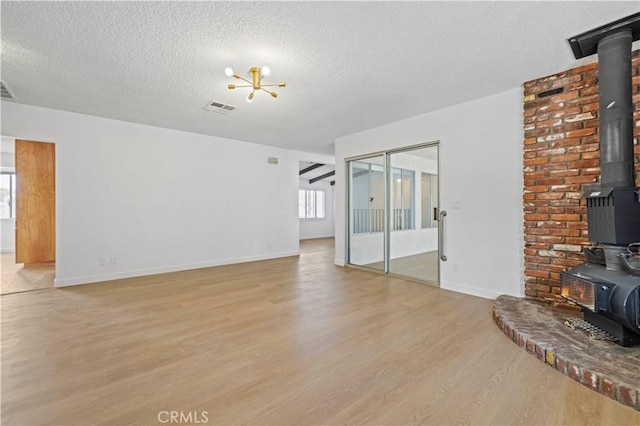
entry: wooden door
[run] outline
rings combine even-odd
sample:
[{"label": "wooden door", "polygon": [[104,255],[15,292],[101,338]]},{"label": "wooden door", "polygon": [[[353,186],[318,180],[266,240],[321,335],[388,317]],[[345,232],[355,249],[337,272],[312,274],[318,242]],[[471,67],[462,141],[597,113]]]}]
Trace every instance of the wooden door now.
[{"label": "wooden door", "polygon": [[28,264],[55,261],[55,145],[51,143],[46,143],[21,140],[15,140],[16,170],[17,181],[16,190],[16,263],[23,263]]}]

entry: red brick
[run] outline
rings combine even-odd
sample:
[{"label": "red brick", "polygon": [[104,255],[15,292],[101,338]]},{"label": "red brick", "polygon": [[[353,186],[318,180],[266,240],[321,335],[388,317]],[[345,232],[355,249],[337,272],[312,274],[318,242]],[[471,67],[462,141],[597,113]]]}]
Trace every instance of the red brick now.
[{"label": "red brick", "polygon": [[[541,129],[529,130],[528,130],[524,132],[525,138],[529,138],[541,136],[546,134],[550,131],[546,128]],[[589,130],[593,130],[591,129],[585,129],[581,131]]]},{"label": "red brick", "polygon": [[534,181],[536,185],[557,185],[561,184],[565,182],[565,179],[559,178],[544,178],[542,179],[535,179]]},{"label": "red brick", "polygon": [[618,401],[625,405],[632,407],[637,407],[638,401],[637,391],[633,388],[625,385],[618,385]]},{"label": "red brick", "polygon": [[[597,70],[597,63],[591,63],[589,64],[574,68],[570,70],[570,74],[583,74],[589,71],[596,70]],[[539,80],[535,80],[533,81],[537,81]]]},{"label": "red brick", "polygon": [[540,128],[546,128],[555,126],[559,126],[563,123],[561,119],[553,119],[549,120],[541,121],[535,124],[535,128],[539,129]]},{"label": "red brick", "polygon": [[582,379],[581,383],[595,391],[598,391],[599,384],[600,380],[599,376],[593,372],[589,370],[585,370],[583,373]]},{"label": "red brick", "polygon": [[584,144],[576,146],[568,147],[567,152],[571,153],[576,152],[580,152],[585,153],[583,152],[598,151],[600,146],[596,143],[592,143],[590,144]]},{"label": "red brick", "polygon": [[593,95],[597,95],[599,92],[598,87],[585,87],[579,91],[580,95],[580,97],[585,97]]},{"label": "red brick", "polygon": [[570,131],[566,133],[566,137],[569,138],[580,137],[592,135],[596,133],[598,129],[594,128],[587,128],[579,130],[571,131]]},{"label": "red brick", "polygon": [[551,97],[551,101],[555,103],[561,102],[578,98],[579,94],[579,91],[575,90],[574,91],[562,93],[562,94],[555,95]]},{"label": "red brick", "polygon": [[569,154],[559,155],[551,158],[551,162],[554,163],[568,162],[572,161],[576,161],[580,159],[580,154],[578,153],[573,153]]},{"label": "red brick", "polygon": [[548,176],[555,177],[576,176],[580,174],[580,170],[578,169],[569,169],[571,170],[552,171],[547,174],[550,175]]},{"label": "red brick", "polygon": [[573,146],[580,145],[581,143],[581,139],[579,138],[575,138],[567,139],[561,138],[561,140],[556,140],[551,143],[551,148],[562,147]]},{"label": "red brick", "polygon": [[534,159],[528,159],[524,161],[524,165],[527,166],[540,165],[545,164],[548,162],[548,158],[536,158]]},{"label": "red brick", "polygon": [[572,83],[576,83],[582,80],[584,75],[580,74],[573,74],[569,73],[569,75],[558,80],[553,81],[551,84],[551,88],[565,87],[570,84]]},{"label": "red brick", "polygon": [[584,105],[582,105],[582,108],[581,108],[583,112],[596,111],[599,109],[599,106],[598,102],[594,102]]},{"label": "red brick", "polygon": [[[597,94],[593,94],[589,96],[581,96],[567,101],[567,104],[572,106],[577,105],[593,104],[594,102],[597,106],[598,100],[598,96]],[[583,110],[584,112],[584,107]],[[596,110],[598,109],[597,107]]]},{"label": "red brick", "polygon": [[546,278],[550,277],[549,276],[549,272],[545,271],[535,270],[525,270],[525,275],[533,277]]},{"label": "red brick", "polygon": [[575,177],[568,177],[564,179],[565,183],[569,184],[572,183],[592,183],[596,182],[597,178],[596,176],[579,176]]},{"label": "red brick", "polygon": [[[564,133],[570,131],[578,130],[584,128],[584,123],[580,122],[575,122],[573,123],[569,123],[552,127],[551,130],[552,133]],[[560,113],[559,111],[558,114]]]},{"label": "red brick", "polygon": [[550,217],[549,216],[548,214],[525,214],[525,220],[530,220],[535,221],[546,220]]},{"label": "red brick", "polygon": [[567,364],[565,360],[563,358],[559,357],[556,354],[556,369],[563,374],[567,375]]},{"label": "red brick", "polygon": [[533,186],[526,186],[524,190],[525,193],[533,193],[542,192],[546,192],[550,189],[546,186],[540,186],[537,185]]},{"label": "red brick", "polygon": [[537,195],[537,199],[544,200],[559,199],[564,197],[564,194],[562,193],[542,193]]},{"label": "red brick", "polygon": [[573,379],[580,382],[581,380],[581,372],[579,366],[577,366],[571,363],[568,363],[567,368],[567,375]]},{"label": "red brick", "polygon": [[601,393],[602,393],[606,396],[613,399],[616,399],[616,391],[617,389],[615,384],[610,380],[606,378],[601,378],[600,383]]},{"label": "red brick", "polygon": [[574,184],[572,185],[552,185],[550,189],[553,191],[564,192],[572,192],[579,191],[580,189],[580,185]]},{"label": "red brick", "polygon": [[527,287],[531,290],[532,290],[544,292],[549,292],[550,290],[550,286],[546,285],[532,284]]},{"label": "red brick", "polygon": [[576,266],[581,263],[582,263],[582,260],[574,259],[561,259],[557,258],[559,259],[553,259],[551,263],[567,267],[572,267]]},{"label": "red brick", "polygon": [[590,167],[599,166],[599,161],[595,160],[582,160],[580,161],[573,161],[568,163],[568,167],[572,169],[578,168],[585,168]]},{"label": "red brick", "polygon": [[581,81],[567,85],[565,90],[577,90],[581,89],[596,86],[597,88],[597,79],[595,78],[589,78],[589,76],[585,75],[580,75],[583,77]]}]

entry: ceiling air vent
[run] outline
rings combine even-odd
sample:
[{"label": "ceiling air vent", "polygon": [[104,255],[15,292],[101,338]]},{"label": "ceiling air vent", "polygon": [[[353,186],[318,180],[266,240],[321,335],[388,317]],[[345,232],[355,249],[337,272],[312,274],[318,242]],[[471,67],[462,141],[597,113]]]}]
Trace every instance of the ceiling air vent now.
[{"label": "ceiling air vent", "polygon": [[13,97],[11,93],[10,93],[8,89],[5,85],[3,81],[0,81],[0,97],[6,99],[13,99]]},{"label": "ceiling air vent", "polygon": [[230,105],[214,101],[211,101],[202,108],[205,110],[222,114],[227,115],[237,108],[237,107]]}]

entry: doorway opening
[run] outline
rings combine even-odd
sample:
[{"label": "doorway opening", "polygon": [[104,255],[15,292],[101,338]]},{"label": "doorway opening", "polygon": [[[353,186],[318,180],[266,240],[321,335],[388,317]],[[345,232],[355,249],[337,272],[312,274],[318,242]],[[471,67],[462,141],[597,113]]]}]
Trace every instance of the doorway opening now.
[{"label": "doorway opening", "polygon": [[2,136],[1,152],[0,210],[2,226],[2,247],[1,260],[2,272],[0,288],[0,295],[54,287],[55,269],[55,145],[51,143],[36,142],[10,138]]},{"label": "doorway opening", "polygon": [[328,164],[309,161],[299,161],[299,168],[298,207],[299,241],[300,256],[316,255],[321,252],[330,263],[334,260],[328,256],[333,256],[334,248],[333,243],[335,234],[334,207],[335,170],[334,164]]}]

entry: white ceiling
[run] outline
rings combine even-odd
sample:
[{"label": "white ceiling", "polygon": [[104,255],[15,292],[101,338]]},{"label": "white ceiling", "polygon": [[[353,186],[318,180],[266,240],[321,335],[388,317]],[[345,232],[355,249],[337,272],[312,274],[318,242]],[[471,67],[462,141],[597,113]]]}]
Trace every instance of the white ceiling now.
[{"label": "white ceiling", "polygon": [[[639,11],[639,2],[266,2],[1,2],[2,78],[17,102],[324,154],[333,154],[333,141],[338,137],[517,87],[524,81],[561,71],[582,62],[574,60],[566,38]],[[250,105],[245,100],[247,92],[226,90],[226,85],[232,81],[223,74],[227,65],[240,72],[262,65],[271,66],[273,82],[285,80],[288,87],[279,89],[277,100],[261,92]],[[228,116],[205,111],[201,108],[212,99],[240,107]]]}]

